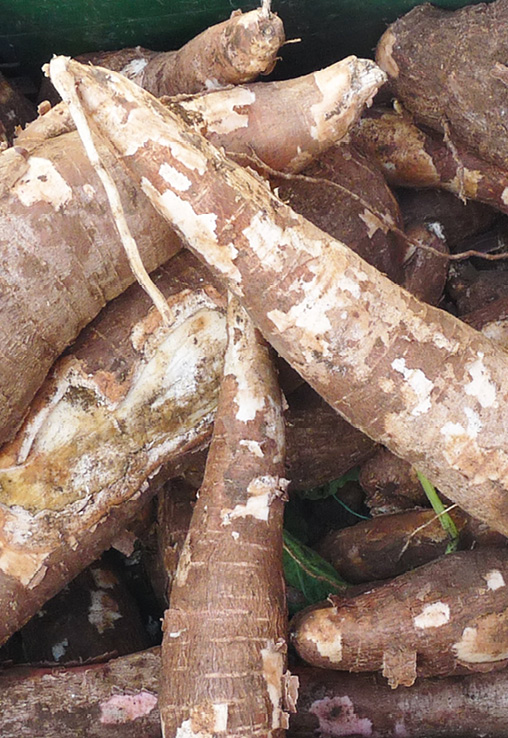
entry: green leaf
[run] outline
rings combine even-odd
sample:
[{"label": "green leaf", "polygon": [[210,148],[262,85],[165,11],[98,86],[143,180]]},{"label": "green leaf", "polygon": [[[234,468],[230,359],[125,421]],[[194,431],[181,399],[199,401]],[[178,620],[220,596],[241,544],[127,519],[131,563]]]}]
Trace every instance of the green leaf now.
[{"label": "green leaf", "polygon": [[345,589],[348,585],[338,574],[334,567],[326,561],[318,554],[310,548],[303,544],[286,530],[284,530],[283,556],[284,572],[287,584],[302,592],[305,599],[305,606],[324,600],[332,593],[336,594]]},{"label": "green leaf", "polygon": [[359,467],[354,467],[339,478],[328,483],[308,490],[298,491],[297,494],[301,497],[305,499],[315,500],[322,499],[335,495],[337,491],[346,485],[349,481],[358,481],[359,475]]}]

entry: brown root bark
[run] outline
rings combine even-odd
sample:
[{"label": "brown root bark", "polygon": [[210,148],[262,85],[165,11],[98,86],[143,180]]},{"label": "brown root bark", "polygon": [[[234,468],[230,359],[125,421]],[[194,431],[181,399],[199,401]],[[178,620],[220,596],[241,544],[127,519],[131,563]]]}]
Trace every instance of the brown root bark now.
[{"label": "brown root bark", "polygon": [[103,551],[157,488],[147,483],[165,463],[192,448],[207,443],[216,403],[226,337],[223,300],[204,269],[184,253],[171,262],[171,272],[160,270],[155,278],[175,316],[172,325],[164,326],[147,297],[135,286],[126,292],[83,333],[70,355],[64,356],[41,391],[15,441],[4,446],[0,455],[0,606],[5,615],[0,622],[0,642],[20,627],[42,604]]},{"label": "brown root bark", "polygon": [[[352,584],[392,578],[409,570],[434,560],[445,554],[450,538],[433,510],[416,509],[400,513],[378,516],[370,520],[359,522],[355,525],[328,533],[316,547],[317,552],[333,565],[343,579]],[[462,540],[467,535],[465,529],[469,517],[459,510],[452,510],[450,514],[459,532],[464,534]]]},{"label": "brown root bark", "polygon": [[471,671],[485,672],[504,668],[508,662],[507,592],[508,552],[504,549],[482,549],[451,554],[400,576],[388,583],[356,597],[348,599],[331,596],[332,605],[306,610],[293,619],[292,640],[301,657],[312,665],[349,671],[381,671],[393,689],[399,685],[412,686],[417,676],[444,676]]},{"label": "brown root bark", "polygon": [[24,662],[34,664],[77,664],[100,658],[105,661],[105,653],[119,656],[143,650],[151,645],[135,599],[123,582],[117,567],[104,559],[95,562],[71,582],[55,597],[50,600],[22,629],[19,634],[22,643]]},{"label": "brown root bark", "polygon": [[342,241],[368,262],[397,282],[401,282],[403,274],[402,268],[408,249],[408,244],[390,229],[402,230],[403,226],[399,208],[379,169],[347,142],[338,145],[328,148],[319,158],[303,171],[302,176],[291,179],[271,179],[278,197],[296,211],[335,238]]},{"label": "brown root bark", "polygon": [[[2,281],[2,322],[0,328],[0,339],[3,347],[0,363],[0,443],[12,437],[13,431],[19,426],[29,404],[55,359],[107,302],[127,288],[133,278],[98,178],[90,165],[77,135],[73,133],[61,138],[52,139],[29,152],[17,146],[6,151],[0,157],[4,191],[0,204],[0,236],[3,256]],[[138,194],[126,177],[119,162],[103,153],[120,189],[129,224],[147,268],[151,271],[180,248],[179,239],[162,221],[143,195]]]},{"label": "brown root bark", "polygon": [[[223,147],[228,154],[245,154],[247,163],[253,166],[264,163],[279,171],[299,172],[315,158],[325,152],[332,144],[344,138],[364,102],[372,96],[382,82],[379,71],[372,64],[359,62],[355,57],[348,57],[324,69],[292,80],[240,86],[234,90],[221,91],[179,102],[183,109],[193,115],[192,123],[214,145]],[[385,188],[379,185],[376,191],[383,211],[388,209],[391,217],[397,219],[397,206]],[[343,165],[340,148],[337,153],[328,155],[328,164],[323,163],[320,168],[330,173]],[[300,114],[288,116],[288,111],[293,109],[297,104]],[[358,101],[353,97],[358,90],[360,97]],[[350,164],[348,178],[353,177]]]},{"label": "brown root bark", "polygon": [[391,86],[396,96],[415,116],[417,120],[447,135],[452,143],[461,142],[484,159],[498,165],[506,171],[508,164],[508,148],[504,110],[506,99],[507,69],[503,62],[508,56],[508,3],[504,0],[465,7],[454,12],[449,12],[426,4],[415,8],[390,26],[378,43],[376,58],[381,67],[389,74]]},{"label": "brown root bark", "polygon": [[287,716],[283,709],[283,676],[285,664],[286,619],[282,567],[282,522],[284,489],[284,429],[280,393],[267,346],[235,298],[231,298],[228,310],[228,342],[219,402],[205,474],[171,591],[170,609],[165,614],[162,654],[161,717],[166,738],[186,732],[210,736],[220,733],[235,736],[245,733],[262,736],[280,736],[287,725]]},{"label": "brown root bark", "polygon": [[230,18],[205,30],[178,50],[159,53],[140,48],[128,49],[118,52],[105,52],[78,57],[79,61],[88,62],[118,71],[157,97],[193,93],[225,86],[242,84],[253,80],[261,74],[268,74],[276,64],[278,52],[285,39],[282,20],[275,14],[260,8],[247,13],[233,12]]},{"label": "brown root bark", "polygon": [[[367,732],[371,738],[390,738],[402,734],[417,738],[505,738],[508,713],[506,694],[508,687],[508,671],[433,679],[418,679],[410,689],[391,690],[382,677],[370,674],[351,674],[298,665],[294,670],[300,682],[296,713],[291,715],[288,735],[292,738],[308,738],[312,735],[324,738],[340,735],[354,738]],[[31,667],[17,667],[0,673],[2,704],[0,723],[2,738],[18,738],[22,735],[37,735],[46,738],[61,738],[63,729],[74,735],[84,734],[89,738],[162,738],[157,699],[160,667],[160,649],[153,649],[111,660],[105,664],[63,669],[35,669]]]},{"label": "brown root bark", "polygon": [[12,142],[15,136],[16,127],[20,126],[22,127],[37,116],[37,112],[34,105],[31,103],[13,87],[0,72],[0,151]]},{"label": "brown root bark", "polygon": [[[282,204],[252,174],[240,169],[142,90],[120,76],[59,59],[52,62],[52,77],[57,77],[61,69],[72,70],[78,94],[98,130],[112,142],[138,182],[163,214],[177,227],[193,249],[238,294],[272,345],[348,420],[426,474],[448,497],[501,532],[508,533],[508,441],[505,406],[508,389],[507,355],[479,333],[448,314],[419,302],[353,253]],[[357,69],[355,105],[360,106],[362,69],[373,70],[359,61]]]},{"label": "brown root bark", "polygon": [[508,175],[506,169],[478,156],[471,152],[459,140],[451,147],[440,134],[426,132],[416,126],[409,115],[377,108],[362,118],[352,132],[352,138],[361,151],[371,156],[381,167],[388,182],[393,185],[408,187],[431,187],[442,188],[462,198],[477,200],[505,213],[508,213]]},{"label": "brown root bark", "polygon": [[506,691],[508,684],[508,672],[433,679],[418,679],[410,689],[391,690],[382,678],[374,675],[350,674],[300,667],[297,671],[300,682],[300,694],[297,713],[292,720],[289,738],[307,738],[312,735],[324,738],[340,735],[355,738],[360,735],[367,735],[371,738],[393,738],[397,736],[410,736],[414,738],[481,738],[505,738],[507,717]]},{"label": "brown root bark", "polygon": [[341,476],[350,469],[366,460],[374,453],[376,445],[373,441],[349,424],[306,384],[287,397],[289,406],[286,416],[286,442],[287,446],[286,469],[286,476],[290,481],[290,490],[304,490],[324,484]]},{"label": "brown root bark", "polygon": [[[0,337],[4,348],[0,360],[0,443],[12,438],[20,424],[29,404],[55,359],[107,302],[124,290],[133,280],[102,186],[88,160],[77,134],[57,135],[69,127],[64,107],[59,106],[29,126],[18,138],[16,147],[2,154],[0,158],[4,195],[0,204],[0,234],[5,255],[3,321],[0,327]],[[210,133],[219,144],[224,133],[227,146],[242,151],[249,150],[249,137],[243,127],[231,131],[231,116],[252,125],[252,145],[267,165],[285,168],[295,165],[295,151],[290,145],[282,151],[271,129],[261,128],[260,121],[270,115],[274,94],[282,94],[285,82],[258,95],[256,86],[247,92],[252,103],[245,117],[234,112],[237,95],[235,89],[213,94],[207,107],[203,97],[199,107],[199,125],[205,128],[210,114]],[[180,239],[155,212],[141,193],[134,189],[120,163],[105,150],[103,157],[119,188],[129,227],[148,271],[157,267],[181,248]],[[344,132],[344,115],[341,109],[343,85],[334,85],[334,74],[328,73],[326,87],[321,73],[319,90],[307,81],[308,95],[289,94],[295,117],[303,127],[294,126],[293,131],[300,146],[302,161],[307,161],[306,143],[319,152],[330,142],[326,137]],[[314,138],[308,135],[308,112],[302,113],[301,102],[314,102],[310,109],[316,130]],[[263,131],[268,135],[270,144],[262,144]],[[237,133],[240,137],[238,145],[233,142]]]}]

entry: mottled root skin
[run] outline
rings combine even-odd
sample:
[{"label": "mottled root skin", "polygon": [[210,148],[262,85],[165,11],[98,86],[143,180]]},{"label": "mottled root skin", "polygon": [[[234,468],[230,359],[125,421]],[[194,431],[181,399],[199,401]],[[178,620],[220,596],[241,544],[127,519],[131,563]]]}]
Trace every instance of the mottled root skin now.
[{"label": "mottled root skin", "polygon": [[246,13],[234,12],[229,19],[206,29],[178,50],[159,53],[138,47],[117,52],[105,52],[77,57],[79,61],[88,62],[120,72],[157,97],[189,94],[252,81],[261,74],[268,74],[276,64],[278,52],[285,40],[283,23],[276,14],[263,12],[260,8]]},{"label": "mottled root skin", "polygon": [[508,551],[501,549],[482,549],[451,554],[400,576],[388,583],[351,599],[330,598],[332,606],[310,609],[295,616],[292,627],[292,640],[301,657],[314,666],[350,671],[381,671],[392,687],[412,685],[417,676],[444,676],[471,671],[485,672],[504,668],[508,662]]},{"label": "mottled root skin", "polygon": [[[416,509],[398,513],[379,516],[339,530],[330,531],[314,548],[335,567],[343,579],[352,584],[370,582],[374,580],[391,578],[436,559],[445,554],[450,539],[433,510]],[[450,513],[459,531],[465,528],[469,518],[459,510]]]},{"label": "mottled root skin", "polygon": [[[157,97],[196,93],[252,81],[260,75],[270,73],[278,60],[277,54],[285,39],[283,23],[275,13],[267,13],[259,8],[246,13],[237,10],[224,22],[210,26],[179,49],[165,52],[156,52],[139,46],[115,51],[91,52],[75,57],[81,63],[101,66],[122,74]],[[58,102],[58,96],[51,83],[43,82],[40,95],[54,103]]]},{"label": "mottled root skin", "polygon": [[226,735],[281,736],[288,722],[283,707],[283,677],[285,666],[286,615],[282,569],[282,521],[284,488],[284,429],[280,391],[267,345],[235,298],[230,298],[228,310],[228,345],[213,435],[203,482],[171,591],[170,609],[165,613],[160,700],[161,717],[166,738],[187,733],[210,737],[219,733]]},{"label": "mottled root skin", "polygon": [[[112,218],[101,183],[89,162],[76,132],[32,146],[27,154],[23,144],[0,154],[0,170],[2,177],[0,208],[0,238],[2,253],[2,321],[0,325],[1,354],[0,359],[0,444],[12,438],[49,369],[58,356],[107,302],[125,290],[134,279]],[[179,250],[180,241],[128,179],[120,163],[104,150],[105,160],[117,183],[125,206],[126,217],[147,269],[153,270]]]},{"label": "mottled root skin", "polygon": [[101,553],[158,489],[148,481],[157,476],[161,465],[208,441],[216,403],[226,339],[223,299],[201,265],[184,252],[176,256],[168,271],[162,269],[154,276],[173,311],[174,322],[166,327],[137,284],[121,296],[87,328],[71,352],[58,363],[33,404],[23,427],[12,443],[4,445],[0,454],[0,599],[0,644],[66,584]]},{"label": "mottled root skin", "polygon": [[402,265],[408,250],[406,241],[392,231],[395,227],[402,231],[403,225],[398,205],[378,167],[357,151],[355,147],[346,141],[329,148],[315,161],[302,172],[303,177],[291,179],[271,179],[277,195],[293,209],[335,238],[345,243],[369,263],[398,283],[402,282],[403,272]]},{"label": "mottled root skin", "polygon": [[110,561],[103,558],[89,567],[73,580],[55,597],[50,600],[19,632],[23,656],[20,660],[24,663],[48,665],[52,663],[60,665],[86,663],[94,659],[104,660],[104,654],[121,656],[144,650],[152,644],[142,620],[137,602],[122,579],[122,571]]},{"label": "mottled root skin", "polygon": [[[235,165],[152,98],[123,77],[58,58],[52,61],[51,75],[58,75],[59,66],[73,71],[77,92],[98,130],[110,140],[145,192],[185,237],[192,250],[216,272],[242,300],[271,344],[345,418],[426,474],[446,496],[499,531],[508,532],[508,441],[505,406],[508,390],[507,354],[455,317],[424,304],[387,279],[340,242],[335,240],[283,205],[255,176]],[[358,60],[357,91],[365,69],[369,78],[373,67]],[[358,92],[354,104],[361,104]]]},{"label": "mottled root skin", "polygon": [[[362,734],[372,738],[388,738],[410,736],[414,738],[505,738],[508,719],[508,671],[433,679],[418,679],[410,689],[392,690],[381,676],[369,674],[350,674],[298,665],[294,670],[300,682],[297,712],[290,717],[289,738],[332,738],[337,735],[355,738]],[[2,738],[18,738],[22,735],[61,738],[64,727],[72,735],[84,735],[91,738],[162,738],[157,698],[160,667],[159,649],[155,648],[97,665],[64,669],[36,669],[29,667],[16,667],[0,673],[1,704],[0,727]]]},{"label": "mottled root skin", "polygon": [[[176,335],[179,359],[171,362],[158,315],[144,291],[136,284],[111,304],[85,329],[64,359],[54,367],[14,441],[4,446],[0,454],[0,502],[3,511],[0,520],[0,603],[8,603],[8,616],[0,622],[0,640],[4,640],[106,548],[162,481],[159,473],[149,489],[147,481],[165,459],[178,475],[180,466],[195,465],[193,449],[208,445],[216,406],[226,335],[221,287],[189,252],[182,252],[152,275],[170,301],[176,315],[187,310],[190,315]],[[285,475],[292,477],[297,488],[331,480],[371,454],[375,444],[347,423],[308,387],[303,387],[290,398],[289,422],[289,460]],[[164,548],[176,567],[174,538]],[[199,468],[193,468],[194,477],[199,477]],[[168,498],[168,508],[177,502]]]},{"label": "mottled root skin", "polygon": [[161,738],[160,720],[157,697],[160,668],[160,649],[156,648],[115,659],[106,663],[65,669],[40,669],[28,667],[19,667],[0,674],[1,695],[0,730],[3,738],[19,738],[23,736],[38,736],[46,738],[60,738],[64,735],[82,735],[90,738]]},{"label": "mottled root skin", "polygon": [[470,151],[459,141],[454,140],[451,146],[440,134],[426,132],[417,127],[409,115],[378,108],[371,111],[359,121],[352,132],[352,139],[362,152],[370,156],[380,165],[388,182],[394,186],[440,188],[459,196],[484,203],[504,213],[508,213],[508,178],[507,169],[481,158]]},{"label": "mottled root skin", "polygon": [[504,116],[508,70],[504,63],[508,57],[508,3],[504,0],[498,0],[492,3],[473,5],[451,12],[425,4],[415,8],[390,26],[379,41],[376,52],[376,61],[389,75],[391,88],[396,96],[415,116],[418,121],[441,132],[449,131],[452,142],[463,142],[469,149],[506,170],[508,165],[508,144],[506,124]]},{"label": "mottled root skin", "polygon": [[505,738],[508,715],[508,672],[503,672],[434,679],[418,679],[410,689],[391,690],[383,678],[376,675],[350,674],[299,666],[300,693],[297,714],[292,717],[288,738],[331,738],[335,736],[379,738],[477,738]]},{"label": "mottled root skin", "polygon": [[[65,106],[59,105],[29,125],[17,138],[17,147],[0,155],[0,165],[5,193],[0,209],[0,239],[8,264],[2,273],[6,279],[4,313],[7,317],[0,327],[0,336],[4,350],[0,357],[0,443],[10,440],[20,425],[30,402],[56,358],[108,301],[123,291],[133,280],[103,189],[85,154],[77,133],[59,136],[70,129]],[[256,152],[268,166],[288,170],[297,168],[345,133],[349,113],[342,108],[344,85],[350,66],[349,62],[336,69],[324,70],[299,82],[276,83],[274,87],[255,86],[239,93],[234,89],[205,96],[201,101],[186,101],[186,113],[192,114],[200,129],[212,136],[216,144],[238,152]],[[102,156],[120,191],[129,225],[147,270],[151,271],[177,252],[182,245],[178,236],[153,209],[140,191],[132,186],[123,167],[105,150]],[[287,109],[294,111],[292,129],[295,145],[281,147],[279,133],[263,124],[274,107],[274,95],[284,95],[287,103],[283,110],[285,128],[288,123]],[[252,104],[243,106],[241,115],[237,108],[238,97],[246,94]],[[38,174],[46,178],[47,186],[41,185]],[[19,380],[19,367],[23,367],[23,381]]]},{"label": "mottled root skin", "polygon": [[[353,57],[348,57],[322,70],[290,80],[244,85],[231,90],[219,91],[180,102],[182,108],[193,115],[192,123],[214,145],[223,147],[228,154],[246,154],[248,163],[256,167],[256,157],[276,170],[286,172],[299,172],[315,158],[325,152],[331,145],[343,139],[365,103],[369,101],[383,80],[378,68],[366,60],[360,61]],[[378,184],[378,197],[393,218],[397,219],[397,206],[384,184]],[[328,174],[344,165],[340,150],[328,155],[328,163],[321,166]],[[294,110],[299,113],[287,115]],[[349,178],[354,177],[350,170]],[[332,189],[331,196],[337,193]]]}]

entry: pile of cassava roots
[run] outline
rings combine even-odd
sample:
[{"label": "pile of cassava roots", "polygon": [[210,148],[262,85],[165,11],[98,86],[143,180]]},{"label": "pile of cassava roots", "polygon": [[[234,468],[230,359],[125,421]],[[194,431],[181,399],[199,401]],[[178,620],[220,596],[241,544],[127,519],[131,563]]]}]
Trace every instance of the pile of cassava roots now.
[{"label": "pile of cassava roots", "polygon": [[387,27],[371,60],[348,56],[327,68],[290,80],[284,78],[284,21],[265,0],[260,7],[210,27],[177,51],[155,52],[140,47],[48,61],[38,103],[24,98],[8,78],[0,79],[0,738],[40,738],[326,738],[364,736],[371,738],[508,738],[508,0],[446,11],[425,3]]}]

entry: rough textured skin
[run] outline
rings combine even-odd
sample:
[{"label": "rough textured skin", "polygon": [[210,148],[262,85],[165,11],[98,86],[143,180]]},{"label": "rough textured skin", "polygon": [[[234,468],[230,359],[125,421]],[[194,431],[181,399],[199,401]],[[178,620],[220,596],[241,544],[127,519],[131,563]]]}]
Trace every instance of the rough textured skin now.
[{"label": "rough textured skin", "polygon": [[160,720],[157,701],[158,683],[160,668],[160,650],[156,648],[116,659],[106,663],[65,669],[39,669],[19,667],[0,674],[1,695],[0,730],[3,738],[19,738],[23,736],[38,736],[46,738],[60,738],[64,735],[83,736],[90,738],[161,738]]},{"label": "rough textured skin", "polygon": [[182,252],[171,264],[171,273],[160,271],[155,277],[173,312],[174,322],[166,327],[137,284],[117,299],[83,333],[73,351],[58,362],[38,395],[23,426],[13,442],[4,446],[0,455],[0,610],[5,614],[0,623],[0,643],[21,626],[50,597],[109,546],[115,536],[157,487],[148,483],[163,464],[191,448],[207,443],[216,403],[226,337],[223,300],[202,268]]},{"label": "rough textured skin", "polygon": [[[103,135],[109,139],[152,202],[183,235],[193,251],[239,296],[271,344],[315,389],[351,423],[416,466],[453,501],[500,532],[508,532],[508,419],[505,410],[508,393],[507,354],[479,333],[447,313],[423,304],[386,278],[340,242],[335,240],[289,209],[249,172],[241,169],[148,95],[123,77],[58,58],[51,62],[51,78],[70,72],[85,109]],[[359,90],[364,69],[371,75],[371,63],[358,61],[356,86]],[[357,93],[354,103],[360,107],[361,95]]]},{"label": "rough textured skin", "polygon": [[352,139],[362,152],[371,156],[381,167],[388,182],[393,185],[407,187],[430,187],[441,188],[461,197],[480,201],[504,213],[508,213],[508,176],[505,168],[483,159],[471,152],[459,141],[454,140],[452,145],[437,133],[422,130],[416,126],[409,115],[378,108],[371,111],[359,121],[352,132]]},{"label": "rough textured skin", "polygon": [[376,61],[389,74],[391,86],[395,94],[419,121],[439,131],[445,132],[448,127],[453,141],[461,141],[483,158],[496,164],[506,170],[508,165],[508,124],[505,119],[508,72],[505,62],[508,56],[508,1],[498,0],[492,3],[469,6],[452,12],[436,8],[428,3],[415,8],[390,26],[377,44]]},{"label": "rough textured skin", "polygon": [[[397,199],[399,203],[406,228],[416,224],[425,223],[427,226],[436,223],[441,226],[447,246],[454,252],[459,251],[463,248],[463,242],[468,241],[477,234],[487,231],[494,226],[499,219],[498,214],[491,208],[477,201],[469,200],[463,201],[453,193],[437,189],[417,189],[399,188],[397,192]],[[440,259],[446,263],[446,259]]]},{"label": "rough textured skin", "polygon": [[254,79],[261,74],[268,74],[276,64],[278,51],[285,39],[282,21],[276,15],[259,8],[248,13],[234,12],[228,20],[210,27],[194,38],[177,51],[159,53],[140,48],[126,49],[119,52],[106,52],[84,55],[78,59],[118,71],[157,97],[193,93],[216,88],[245,83]]},{"label": "rough textured skin", "polygon": [[[278,171],[298,172],[329,148],[331,144],[343,139],[362,106],[375,92],[382,81],[379,69],[365,61],[362,67],[355,57],[348,57],[322,70],[291,80],[239,86],[233,90],[219,91],[203,96],[181,101],[182,108],[194,116],[191,121],[201,133],[215,145],[224,147],[227,153],[240,153],[256,157]],[[377,194],[383,211],[387,210],[396,221],[398,216],[397,207],[385,185],[379,185]],[[343,163],[340,151],[328,156],[327,163],[323,163],[320,168],[324,175],[332,176],[332,171],[341,167]],[[347,185],[354,175],[350,164]],[[298,115],[287,114],[298,107]],[[255,166],[257,162],[251,159],[251,164]],[[361,99],[354,100],[358,93]]]},{"label": "rough textured skin", "polygon": [[[48,141],[28,152],[20,147],[11,148],[0,155],[0,171],[3,178],[0,196],[1,285],[2,303],[0,377],[0,443],[11,437],[21,421],[29,404],[55,359],[107,302],[127,288],[134,279],[117,232],[100,182],[91,167],[76,132]],[[179,240],[127,178],[118,162],[105,151],[104,156],[119,186],[128,221],[147,268],[151,270],[168,259],[180,246]]]},{"label": "rough textured skin", "polygon": [[451,265],[447,285],[447,293],[449,297],[454,302],[457,313],[462,319],[463,315],[479,311],[490,303],[497,303],[508,298],[508,276],[506,266],[494,270],[486,269],[478,269],[470,262],[464,262]]},{"label": "rough textured skin", "polygon": [[[381,738],[410,736],[416,738],[505,738],[508,718],[508,671],[435,679],[418,679],[411,689],[391,690],[381,676],[343,673],[298,665],[295,670],[300,682],[296,714],[291,715],[288,736],[292,738],[331,738],[335,736]],[[61,738],[64,727],[71,735],[83,735],[92,738],[162,738],[157,700],[160,665],[160,650],[155,648],[143,652],[111,660],[105,664],[65,669],[39,669],[19,667],[0,673],[2,704],[0,723],[3,738],[38,735],[47,738]]]},{"label": "rough textured skin", "polygon": [[440,224],[435,222],[428,224],[422,222],[413,224],[406,228],[406,234],[414,243],[408,251],[404,268],[404,276],[403,285],[406,290],[423,302],[432,305],[438,305],[443,294],[447,279],[449,263],[446,259],[417,246],[430,247],[443,254],[448,254],[449,250]]},{"label": "rough textured skin", "polygon": [[301,173],[308,179],[300,178],[286,180],[273,179],[272,183],[276,188],[277,195],[292,208],[335,238],[342,241],[368,262],[396,282],[401,282],[403,274],[402,266],[408,250],[407,243],[390,229],[394,227],[402,229],[402,220],[397,203],[379,169],[347,142],[341,144],[330,147],[313,163]]},{"label": "rough textured skin", "polygon": [[41,664],[48,665],[52,663],[60,665],[86,663],[94,659],[104,660],[104,654],[125,655],[148,648],[151,644],[139,611],[138,604],[122,579],[122,572],[110,562],[103,559],[95,562],[65,587],[57,596],[53,598],[21,629],[19,636],[22,642],[23,656],[22,663]]},{"label": "rough textured skin", "polygon": [[[277,15],[259,8],[247,13],[234,11],[228,20],[209,27],[178,50],[163,52],[156,52],[140,47],[130,48],[114,51],[86,53],[75,58],[82,63],[98,65],[119,72],[156,96],[190,94],[251,81],[260,75],[270,73],[278,60],[277,53],[285,40],[283,24]],[[52,102],[57,102],[58,96],[50,83],[45,82],[40,93]]]},{"label": "rough textured skin", "polygon": [[[60,136],[70,125],[66,106],[58,105],[29,126],[17,138],[18,147],[0,156],[0,170],[4,178],[4,196],[0,200],[0,237],[6,241],[2,310],[7,317],[0,328],[4,349],[0,363],[0,443],[11,438],[54,360],[107,301],[125,289],[133,279],[102,188],[95,172],[89,163],[76,133]],[[308,77],[303,85],[292,82],[269,85],[266,93],[262,85],[249,87],[248,97],[253,104],[240,115],[237,109],[238,92],[234,89],[207,95],[197,102],[198,112],[192,113],[192,100],[187,101],[187,112],[204,132],[213,136],[216,143],[241,152],[256,152],[268,166],[290,169],[302,165],[330,143],[330,138],[343,136],[349,113],[342,109],[344,85],[350,66],[349,62],[339,67],[341,71],[336,80],[333,71],[326,70]],[[122,166],[105,150],[104,160],[120,190],[130,228],[148,270],[155,268],[182,247],[179,238],[153,210],[142,193],[132,187]],[[291,146],[280,147],[281,135],[261,125],[274,106],[274,96],[283,92],[293,112],[293,132],[301,152]],[[46,160],[44,178],[55,168],[58,190],[51,179],[45,189],[34,174],[29,185],[24,184],[21,189],[25,202],[32,187],[34,203],[26,206],[19,199],[19,183],[29,170],[31,158]],[[315,136],[308,133],[312,121],[315,127]],[[19,366],[23,368],[23,381],[19,381]],[[311,105],[304,114],[303,103]],[[53,205],[45,200],[57,198]]]},{"label": "rough textured skin", "polygon": [[285,415],[287,452],[286,461],[286,476],[290,481],[290,490],[303,490],[323,484],[340,477],[346,472],[372,455],[377,447],[373,441],[349,424],[314,391],[307,385],[303,385],[287,397],[289,408]]},{"label": "rough textured skin", "polygon": [[410,689],[392,690],[381,676],[333,672],[321,669],[300,667],[297,671],[300,682],[298,713],[292,717],[289,738],[334,738],[338,736],[354,738],[361,736],[368,738],[475,738],[505,738],[508,715],[508,672],[433,679],[418,679]]},{"label": "rough textured skin", "polygon": [[387,448],[379,448],[374,455],[363,464],[360,470],[359,481],[366,494],[366,503],[373,516],[392,513],[420,506],[426,506],[428,501],[412,465],[389,451]]},{"label": "rough textured skin", "polygon": [[228,345],[213,435],[203,482],[172,586],[170,608],[165,614],[162,652],[161,715],[165,737],[188,735],[203,738],[221,733],[225,735],[281,736],[287,724],[287,715],[283,709],[283,680],[286,646],[286,619],[282,565],[282,531],[283,497],[287,483],[284,477],[284,428],[280,391],[267,345],[236,298],[230,298],[228,310]]},{"label": "rough textured skin", "polygon": [[311,665],[349,671],[381,671],[392,687],[412,685],[417,676],[444,676],[471,671],[484,672],[504,668],[508,661],[508,551],[504,549],[482,549],[451,554],[400,576],[388,583],[351,599],[330,596],[332,606],[316,607],[298,614],[292,622],[292,641],[301,657]]},{"label": "rough textured skin", "polygon": [[[403,512],[379,516],[342,529],[329,532],[315,548],[327,560],[335,567],[343,579],[352,584],[392,578],[407,571],[436,559],[445,554],[450,539],[433,510],[416,509]],[[454,510],[450,513],[459,531],[465,527],[468,518],[463,512]]]}]

